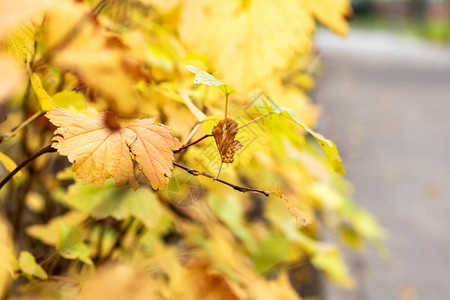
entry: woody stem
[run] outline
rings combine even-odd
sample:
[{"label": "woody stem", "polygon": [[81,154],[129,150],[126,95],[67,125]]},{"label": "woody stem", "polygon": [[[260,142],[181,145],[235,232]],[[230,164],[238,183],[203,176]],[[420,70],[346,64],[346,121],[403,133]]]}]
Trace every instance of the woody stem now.
[{"label": "woody stem", "polygon": [[264,195],[268,197],[270,193],[270,192],[262,190],[246,187],[237,186],[237,185],[228,182],[221,179],[216,179],[213,175],[200,171],[191,168],[174,161],[173,165],[178,167],[186,171],[192,175],[197,176],[203,176],[212,179],[229,186],[233,188],[233,189],[243,193],[249,192],[254,193],[259,193]]}]

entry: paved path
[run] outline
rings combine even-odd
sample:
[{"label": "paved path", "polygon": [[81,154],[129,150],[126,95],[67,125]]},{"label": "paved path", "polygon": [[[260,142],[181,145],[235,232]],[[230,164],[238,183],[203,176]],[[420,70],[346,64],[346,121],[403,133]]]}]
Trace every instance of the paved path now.
[{"label": "paved path", "polygon": [[347,171],[349,180],[353,182],[356,189],[356,201],[375,215],[390,233],[388,244],[395,258],[391,262],[382,261],[372,248],[360,255],[346,253],[353,273],[359,282],[359,290],[347,292],[332,286],[327,288],[328,300],[381,300],[400,299],[405,300],[424,299],[441,300],[450,299],[450,48],[429,45],[384,33],[354,31],[348,40],[341,39],[326,32],[319,32],[316,41],[321,50],[325,71],[318,83],[318,89],[313,96],[323,108],[319,126],[322,133],[334,140],[340,149]]}]

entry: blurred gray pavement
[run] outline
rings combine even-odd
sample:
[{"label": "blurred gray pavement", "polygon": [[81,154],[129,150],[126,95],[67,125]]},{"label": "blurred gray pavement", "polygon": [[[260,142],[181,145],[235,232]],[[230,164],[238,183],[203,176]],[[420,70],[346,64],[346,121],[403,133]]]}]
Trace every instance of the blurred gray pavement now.
[{"label": "blurred gray pavement", "polygon": [[381,32],[353,31],[346,40],[324,31],[319,31],[316,40],[324,66],[324,74],[319,78],[317,89],[312,96],[323,109],[318,130],[337,144],[347,171],[347,177],[354,185],[356,202],[371,212],[389,232],[388,246],[394,256],[391,261],[383,261],[370,246],[362,253],[346,252],[346,259],[358,284],[358,290],[348,292],[332,285],[327,286],[327,300],[385,300],[396,299],[409,300],[422,299],[441,300],[450,299],[450,47],[433,45]]}]

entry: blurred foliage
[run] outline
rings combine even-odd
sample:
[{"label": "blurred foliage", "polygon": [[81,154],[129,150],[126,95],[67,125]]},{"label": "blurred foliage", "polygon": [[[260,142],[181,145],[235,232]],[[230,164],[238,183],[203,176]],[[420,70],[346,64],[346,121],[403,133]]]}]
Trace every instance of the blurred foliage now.
[{"label": "blurred foliage", "polygon": [[[317,271],[323,272],[329,279],[347,288],[355,286],[336,244],[320,241],[321,232],[328,231],[350,247],[362,250],[366,239],[381,247],[384,233],[372,216],[355,205],[351,198],[352,188],[342,176],[345,172],[335,144],[313,130],[320,109],[307,98],[320,64],[312,41],[316,19],[338,34],[345,35],[349,29],[345,18],[351,14],[348,0],[255,0],[251,1],[163,0],[94,1],[48,0],[0,0],[0,152],[0,177],[5,178],[18,162],[34,159],[0,190],[2,213],[0,217],[0,295],[5,299],[130,299],[299,299],[299,292],[306,296],[317,295],[305,292],[314,282]],[[147,163],[159,154],[195,169],[172,168],[170,159],[168,170],[143,162],[141,152],[135,152],[138,137],[113,140],[110,136],[139,124],[158,122],[169,126],[148,125],[168,140],[170,133],[185,145],[209,133],[224,115],[232,118],[240,125],[236,138],[243,146],[235,155],[233,164],[223,164],[211,136],[181,151],[168,147],[150,152]],[[94,139],[78,139],[67,148],[57,150],[75,164],[71,167],[65,157],[56,154],[32,155],[53,141],[53,146],[67,142],[74,134],[90,134],[98,126],[109,135]],[[198,173],[216,174],[222,166],[220,179],[242,187],[258,188],[269,194],[242,192]],[[74,172],[86,159],[91,163],[89,168]],[[146,147],[160,143],[153,134]],[[166,176],[155,185],[146,179]],[[43,114],[48,111],[49,119],[59,127],[55,137],[55,128]],[[121,143],[119,154],[110,154]],[[308,131],[319,144],[306,136]],[[118,158],[127,156],[126,164]],[[101,145],[102,153],[95,152]]]}]

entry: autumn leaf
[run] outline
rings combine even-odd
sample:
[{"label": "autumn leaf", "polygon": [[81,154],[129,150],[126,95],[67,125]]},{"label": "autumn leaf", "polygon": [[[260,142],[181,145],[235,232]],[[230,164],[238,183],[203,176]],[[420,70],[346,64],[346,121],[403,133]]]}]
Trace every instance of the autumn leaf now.
[{"label": "autumn leaf", "polygon": [[149,180],[151,185],[155,189],[163,188],[168,181],[171,175],[173,156],[172,150],[178,149],[180,144],[176,138],[172,137],[168,127],[161,125],[155,125],[155,119],[135,120],[122,127],[117,119],[112,118],[110,113],[105,112],[93,117],[88,117],[71,113],[61,108],[56,108],[49,111],[46,115],[51,122],[59,128],[55,132],[52,146],[62,155],[68,157],[69,161],[73,163],[72,169],[85,185],[91,183],[98,187],[102,185],[107,178],[114,177],[117,186],[121,186],[129,182],[131,187],[136,190],[139,186],[133,168],[133,160],[137,162],[139,168]]},{"label": "autumn leaf", "polygon": [[314,28],[314,23],[305,1],[279,0],[265,0],[243,1],[227,0],[221,1],[199,0],[185,0],[181,10],[181,19],[178,25],[178,31],[184,44],[194,51],[207,56],[213,67],[221,74],[223,79],[230,83],[236,90],[242,93],[249,91],[254,86],[270,76],[276,68],[284,67],[295,54],[307,51],[310,45],[310,38]]},{"label": "autumn leaf", "polygon": [[195,74],[194,83],[197,84],[204,84],[210,86],[215,86],[220,87],[220,88],[224,93],[224,94],[228,95],[234,92],[233,88],[227,84],[219,80],[212,75],[207,72],[200,69],[196,67],[191,65],[186,65],[186,69]]},{"label": "autumn leaf", "polygon": [[26,251],[21,251],[19,259],[19,265],[22,272],[31,277],[33,276],[42,279],[47,279],[48,277],[45,271],[36,261],[33,255],[30,253]]},{"label": "autumn leaf", "polygon": [[350,16],[352,13],[350,2],[346,0],[308,0],[309,9],[314,16],[316,18],[322,23],[336,33],[340,35],[344,36],[348,34],[349,27],[345,17]]},{"label": "autumn leaf", "polygon": [[234,139],[238,131],[238,123],[230,118],[226,118],[218,122],[218,124],[213,128],[212,132],[223,163],[233,163],[234,157],[235,152],[243,147],[241,143],[237,140]]},{"label": "autumn leaf", "polygon": [[332,166],[335,171],[343,175],[346,174],[341,157],[335,144],[330,140],[326,138],[321,134],[316,132],[310,128],[296,116],[296,115],[291,109],[287,108],[280,107],[271,99],[266,99],[254,98],[253,101],[260,109],[265,110],[270,114],[275,114],[291,121],[298,125],[314,137],[324,152],[328,160]]}]

